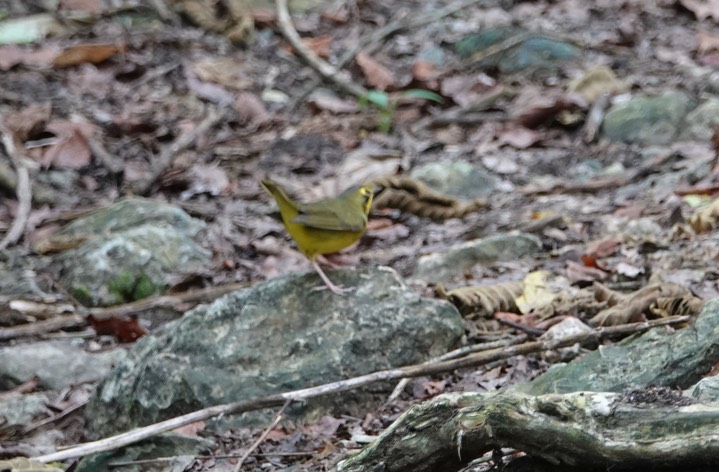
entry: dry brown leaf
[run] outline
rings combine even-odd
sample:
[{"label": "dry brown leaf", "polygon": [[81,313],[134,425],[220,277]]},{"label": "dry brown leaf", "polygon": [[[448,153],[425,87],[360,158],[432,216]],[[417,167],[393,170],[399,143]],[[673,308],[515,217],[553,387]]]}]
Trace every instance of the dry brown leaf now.
[{"label": "dry brown leaf", "polygon": [[64,49],[53,61],[53,67],[58,68],[69,67],[85,63],[97,64],[102,62],[119,53],[124,54],[125,50],[125,46],[121,44],[81,44],[79,45],[71,46]]},{"label": "dry brown leaf", "polygon": [[649,309],[656,303],[658,299],[663,297],[674,298],[693,297],[690,291],[686,288],[676,284],[663,282],[661,283],[654,283],[623,297],[617,304],[601,311],[590,320],[591,326],[611,326],[646,320],[647,315],[658,314],[653,312]]},{"label": "dry brown leaf", "polygon": [[3,120],[4,125],[10,129],[17,137],[19,140],[24,141],[30,137],[44,130],[51,116],[52,110],[52,106],[50,102],[40,104],[34,104],[15,112],[11,112],[4,115]]},{"label": "dry brown leaf", "polygon": [[385,90],[396,83],[396,79],[392,72],[364,52],[361,52],[356,55],[355,60],[361,69],[366,78],[368,83],[379,90]]},{"label": "dry brown leaf", "polygon": [[76,169],[84,167],[91,163],[92,154],[87,141],[86,136],[92,133],[91,126],[59,120],[49,123],[46,129],[56,135],[58,140],[45,151],[42,160],[42,164],[46,167],[52,166],[57,168]]},{"label": "dry brown leaf", "polygon": [[340,426],[346,423],[346,420],[336,418],[332,416],[326,415],[320,418],[316,423],[304,425],[304,431],[311,436],[317,438],[317,437],[326,438],[334,436]]},{"label": "dry brown leaf", "polygon": [[243,90],[247,89],[253,84],[253,80],[243,71],[242,63],[239,58],[230,56],[231,57],[221,57],[203,58],[193,63],[190,67],[198,79],[204,82],[211,82],[222,86],[231,90]]},{"label": "dry brown leaf", "polygon": [[580,108],[584,108],[588,105],[585,100],[577,94],[565,93],[559,90],[549,89],[527,88],[514,100],[513,104],[516,107],[512,114],[516,123],[531,129],[537,128],[554,120],[561,111],[571,111]]},{"label": "dry brown leaf", "polygon": [[478,73],[467,75],[457,75],[442,79],[440,90],[441,96],[450,97],[454,102],[463,107],[468,107],[475,103],[479,102],[486,96],[491,95],[491,91],[496,85],[496,81],[492,78],[482,73]]},{"label": "dry brown leaf", "polygon": [[203,81],[199,78],[191,67],[184,67],[184,73],[189,89],[194,92],[197,96],[218,104],[230,104],[237,98],[229,91],[223,86],[215,83]]},{"label": "dry brown leaf", "polygon": [[355,100],[346,100],[333,95],[329,95],[324,93],[315,93],[309,98],[308,103],[309,105],[318,110],[324,110],[335,114],[356,113],[360,111],[360,107]]},{"label": "dry brown leaf", "polygon": [[419,380],[413,383],[412,393],[415,398],[424,399],[436,396],[444,392],[447,384],[446,380],[432,380],[425,378],[426,379]]},{"label": "dry brown leaf", "polygon": [[320,57],[325,59],[329,58],[332,41],[332,37],[328,35],[323,35],[323,36],[304,38],[302,38],[302,43]]},{"label": "dry brown leaf", "polygon": [[433,81],[438,78],[439,74],[437,67],[434,63],[424,60],[419,59],[415,62],[412,67],[412,75],[415,80],[422,82],[428,82]]},{"label": "dry brown leaf", "polygon": [[18,45],[10,45],[0,46],[0,70],[5,71],[17,65],[24,65],[36,68],[47,68],[51,66],[54,60],[59,53],[60,49],[57,45],[51,44],[35,49],[25,47]]},{"label": "dry brown leaf", "polygon": [[238,114],[238,120],[241,124],[259,126],[269,123],[271,118],[262,100],[254,94],[250,92],[240,92],[235,101],[235,108]]},{"label": "dry brown leaf", "polygon": [[621,240],[615,237],[606,237],[606,238],[590,243],[587,247],[586,254],[597,258],[603,258],[611,255],[617,252],[621,245]]},{"label": "dry brown leaf", "polygon": [[703,308],[704,302],[701,298],[692,296],[684,296],[682,297],[659,297],[656,301],[650,308],[653,313],[659,317],[680,316],[696,316],[701,310]]},{"label": "dry brown leaf", "polygon": [[252,10],[248,1],[244,0],[227,0],[222,2],[222,8],[217,8],[217,0],[181,0],[176,3],[191,20],[203,28],[212,31],[225,34],[231,41],[247,43],[254,38],[254,19]]},{"label": "dry brown leaf", "polygon": [[329,21],[334,23],[337,25],[341,25],[345,24],[349,21],[350,17],[347,6],[344,3],[339,5],[331,8],[321,13],[322,18]]},{"label": "dry brown leaf", "polygon": [[478,317],[491,317],[496,311],[509,312],[519,312],[514,299],[523,293],[523,286],[521,282],[507,282],[497,284],[458,288],[447,292],[441,284],[436,287],[436,294],[442,298],[448,300],[458,308],[463,315],[473,314]]},{"label": "dry brown leaf", "polygon": [[600,280],[604,280],[610,275],[598,268],[586,266],[573,261],[567,261],[565,275],[572,283],[581,282],[592,282]]},{"label": "dry brown leaf", "polygon": [[525,314],[520,314],[500,311],[493,314],[493,319],[501,322],[519,327],[532,328],[538,324],[542,318],[539,314],[535,313]]},{"label": "dry brown leaf", "polygon": [[183,436],[194,437],[198,437],[198,432],[203,431],[206,427],[206,423],[203,421],[197,421],[174,429],[173,428],[172,432]]},{"label": "dry brown leaf", "polygon": [[148,334],[148,330],[143,326],[139,322],[137,315],[132,315],[128,317],[112,317],[108,319],[98,319],[92,315],[88,315],[87,320],[91,325],[98,335],[109,335],[117,337],[120,342],[133,342],[145,335]]},{"label": "dry brown leaf", "polygon": [[719,50],[719,35],[716,35],[701,31],[696,34],[697,48],[700,54],[710,52],[714,52]]},{"label": "dry brown leaf", "polygon": [[252,17],[255,23],[259,27],[274,27],[276,22],[276,11],[272,8],[267,8],[260,6],[253,6],[251,10]]},{"label": "dry brown leaf", "polygon": [[64,10],[71,10],[82,11],[87,12],[93,14],[98,14],[104,12],[104,7],[103,3],[99,0],[60,0],[59,7]]},{"label": "dry brown leaf", "polygon": [[544,138],[544,134],[535,130],[532,130],[520,125],[510,124],[504,128],[497,138],[498,143],[501,145],[508,145],[516,149],[526,149],[540,143]]}]

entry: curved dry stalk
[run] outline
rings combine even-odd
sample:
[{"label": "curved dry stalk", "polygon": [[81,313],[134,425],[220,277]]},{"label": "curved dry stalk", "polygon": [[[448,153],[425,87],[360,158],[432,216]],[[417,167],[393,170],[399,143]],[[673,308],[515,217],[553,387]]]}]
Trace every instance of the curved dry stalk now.
[{"label": "curved dry stalk", "polygon": [[32,206],[32,188],[30,182],[30,177],[28,168],[24,162],[24,158],[17,149],[15,135],[11,131],[4,127],[0,127],[4,147],[16,170],[17,180],[16,192],[18,200],[18,205],[15,217],[9,230],[3,239],[0,243],[0,250],[3,250],[9,246],[18,242],[23,235],[27,224]]},{"label": "curved dry stalk", "polygon": [[286,0],[276,0],[277,22],[283,35],[296,51],[299,56],[304,60],[324,78],[329,81],[335,84],[344,91],[358,97],[362,97],[368,92],[364,87],[340,76],[340,70],[323,60],[303,43],[299,35],[293,25],[288,9]]}]

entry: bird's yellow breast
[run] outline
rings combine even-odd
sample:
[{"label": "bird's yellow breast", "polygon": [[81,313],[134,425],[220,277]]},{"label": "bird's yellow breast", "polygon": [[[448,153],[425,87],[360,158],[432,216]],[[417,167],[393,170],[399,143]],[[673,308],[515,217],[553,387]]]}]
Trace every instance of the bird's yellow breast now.
[{"label": "bird's yellow breast", "polygon": [[308,258],[312,259],[319,254],[328,254],[337,252],[351,245],[361,238],[366,230],[358,231],[341,231],[320,229],[308,227],[303,224],[294,223],[285,220],[284,223],[288,232],[299,248]]}]

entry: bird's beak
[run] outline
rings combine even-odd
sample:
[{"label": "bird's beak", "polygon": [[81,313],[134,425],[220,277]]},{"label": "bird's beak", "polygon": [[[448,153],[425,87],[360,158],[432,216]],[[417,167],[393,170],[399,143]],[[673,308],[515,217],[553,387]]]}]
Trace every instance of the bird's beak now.
[{"label": "bird's beak", "polygon": [[385,189],[385,187],[377,187],[373,189],[373,198],[375,198],[382,193]]}]

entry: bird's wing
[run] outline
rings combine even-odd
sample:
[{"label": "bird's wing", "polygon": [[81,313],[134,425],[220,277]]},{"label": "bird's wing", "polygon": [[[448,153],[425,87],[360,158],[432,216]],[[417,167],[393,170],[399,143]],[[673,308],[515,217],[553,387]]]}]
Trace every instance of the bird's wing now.
[{"label": "bird's wing", "polygon": [[346,211],[339,211],[331,205],[326,208],[317,208],[310,205],[300,205],[300,211],[299,215],[292,219],[292,222],[302,224],[312,228],[336,231],[347,231],[360,232],[365,228],[366,220],[364,216],[360,213],[354,216]]}]

